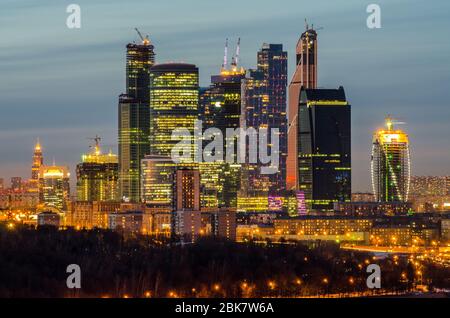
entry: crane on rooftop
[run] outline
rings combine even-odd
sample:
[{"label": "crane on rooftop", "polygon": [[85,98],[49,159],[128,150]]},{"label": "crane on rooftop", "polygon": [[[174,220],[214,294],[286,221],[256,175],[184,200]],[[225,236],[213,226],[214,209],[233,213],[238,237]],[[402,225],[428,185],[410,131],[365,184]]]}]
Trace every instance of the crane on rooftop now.
[{"label": "crane on rooftop", "polygon": [[142,41],[142,44],[145,45],[149,45],[150,43],[149,37],[147,34],[144,38],[143,36],[139,30],[139,29],[135,27],[135,29]]}]

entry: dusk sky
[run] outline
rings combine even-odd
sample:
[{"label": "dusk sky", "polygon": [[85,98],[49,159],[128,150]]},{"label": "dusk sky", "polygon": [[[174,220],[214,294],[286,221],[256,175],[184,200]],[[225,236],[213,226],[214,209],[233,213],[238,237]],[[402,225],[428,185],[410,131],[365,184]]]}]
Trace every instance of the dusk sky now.
[{"label": "dusk sky", "polygon": [[[225,38],[229,37],[232,51],[239,36],[241,39],[241,66],[255,68],[256,53],[263,43],[282,43],[289,54],[289,78],[295,66],[295,46],[304,26],[304,19],[323,29],[319,31],[319,87],[334,88],[343,85],[352,107],[352,149],[353,191],[370,191],[370,156],[372,133],[382,125],[387,114],[407,123],[401,126],[410,135],[412,154],[412,173],[418,175],[450,175],[450,63],[449,20],[450,4],[449,0],[370,0],[305,1],[301,0],[229,0],[225,1],[205,0],[72,0],[68,1],[34,0],[0,0],[0,177],[8,179],[12,176],[30,177],[33,146],[38,136],[43,146],[45,161],[70,166],[74,182],[74,169],[82,153],[89,151],[90,137],[101,135],[104,150],[111,148],[117,153],[117,98],[125,90],[125,47],[128,42],[139,41],[134,26],[149,36],[155,47],[157,62],[178,61],[193,63],[199,67],[201,86],[208,86],[211,74],[218,74],[222,61]],[[366,8],[371,2],[381,5],[382,29],[368,29]],[[81,29],[68,29],[66,25],[66,7],[72,3],[81,5]]]}]

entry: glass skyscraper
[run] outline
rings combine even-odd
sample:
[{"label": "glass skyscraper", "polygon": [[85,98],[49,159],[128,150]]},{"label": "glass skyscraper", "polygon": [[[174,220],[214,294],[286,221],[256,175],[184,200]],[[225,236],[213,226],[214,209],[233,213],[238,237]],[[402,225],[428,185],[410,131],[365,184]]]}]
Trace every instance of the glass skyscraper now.
[{"label": "glass skyscraper", "polygon": [[[178,63],[156,64],[150,71],[150,154],[155,155],[171,157],[172,149],[180,140],[172,140],[172,132],[178,128],[183,128],[188,130],[192,137],[191,145],[194,145],[194,131],[195,123],[198,118],[199,90],[199,79],[198,68],[192,64]],[[192,147],[192,156],[194,153],[194,147]]]},{"label": "glass skyscraper", "polygon": [[297,190],[298,180],[298,139],[297,141],[298,133],[297,129],[299,117],[298,108],[301,88],[313,89],[317,88],[318,52],[317,32],[306,24],[306,30],[301,35],[296,47],[296,66],[295,71],[289,86],[289,97],[288,118],[289,122],[288,131],[288,153],[286,165],[286,186],[288,190]]},{"label": "glass skyscraper", "polygon": [[149,87],[150,79],[149,70],[154,64],[155,58],[154,47],[147,38],[140,44],[131,43],[127,45],[126,80],[126,94],[119,95],[119,181],[120,195],[123,200],[133,202],[139,202],[140,198],[140,161],[145,155],[149,153],[149,129],[150,124],[149,101]]},{"label": "glass skyscraper", "polygon": [[296,187],[299,195],[304,196],[308,211],[319,212],[332,211],[334,202],[351,201],[351,107],[347,101],[343,87],[336,89],[310,89],[302,88],[300,95],[300,100],[298,108],[297,147],[298,151],[298,183]]}]

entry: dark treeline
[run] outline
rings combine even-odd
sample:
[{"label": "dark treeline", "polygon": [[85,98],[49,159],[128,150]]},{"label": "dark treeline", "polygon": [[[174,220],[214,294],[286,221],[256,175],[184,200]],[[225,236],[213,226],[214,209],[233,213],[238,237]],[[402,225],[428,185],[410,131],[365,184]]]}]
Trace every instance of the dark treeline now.
[{"label": "dark treeline", "polygon": [[[270,296],[301,296],[334,293],[367,292],[367,263],[378,263],[382,271],[382,286],[383,290],[402,291],[412,288],[415,278],[413,264],[402,258],[395,260],[390,258],[375,261],[370,254],[342,251],[336,244],[321,244],[311,247],[300,244],[243,244],[206,238],[193,245],[170,245],[165,239],[148,237],[124,238],[119,234],[106,230],[76,231],[72,229],[60,230],[50,227],[35,228],[22,225],[12,229],[0,223],[0,297],[122,297],[126,295],[130,297],[177,297],[247,297]],[[435,286],[448,287],[449,270],[426,264],[425,273]],[[81,290],[68,290],[66,284],[68,264],[78,264],[81,268]]]}]

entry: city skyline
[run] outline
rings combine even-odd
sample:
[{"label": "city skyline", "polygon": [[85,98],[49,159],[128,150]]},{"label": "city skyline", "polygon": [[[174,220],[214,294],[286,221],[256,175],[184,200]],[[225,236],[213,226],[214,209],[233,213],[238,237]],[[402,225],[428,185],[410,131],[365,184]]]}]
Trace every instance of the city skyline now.
[{"label": "city skyline", "polygon": [[[255,68],[257,52],[264,42],[283,44],[288,52],[289,81],[293,72],[296,42],[304,27],[304,18],[325,28],[319,32],[319,87],[336,88],[342,84],[353,107],[352,114],[353,145],[352,149],[353,191],[370,191],[370,152],[372,131],[376,130],[386,115],[390,114],[409,123],[404,129],[410,136],[412,171],[413,175],[446,175],[448,158],[445,116],[441,116],[449,96],[445,88],[446,78],[435,79],[433,70],[439,69],[446,75],[448,44],[434,42],[444,31],[419,18],[433,15],[435,23],[445,23],[443,11],[418,2],[380,3],[383,9],[383,24],[380,30],[368,30],[365,24],[365,5],[352,1],[341,5],[341,10],[320,4],[286,1],[286,7],[267,18],[274,5],[266,2],[259,13],[248,12],[249,4],[241,5],[240,10],[225,7],[223,12],[213,12],[215,6],[202,2],[194,3],[189,15],[169,25],[160,19],[149,19],[140,14],[132,21],[127,17],[117,21],[119,2],[102,6],[81,1],[83,24],[81,30],[68,30],[65,25],[65,6],[46,3],[37,8],[29,0],[20,9],[26,20],[21,26],[6,24],[5,32],[13,32],[2,46],[0,69],[5,76],[0,79],[0,104],[10,106],[2,115],[0,140],[2,152],[0,176],[7,180],[14,175],[29,179],[32,151],[36,138],[40,137],[47,164],[54,158],[58,164],[69,166],[74,177],[75,167],[90,143],[85,139],[100,134],[104,140],[104,148],[117,153],[116,114],[117,97],[123,90],[125,80],[123,74],[125,43],[139,40],[133,29],[137,25],[155,44],[159,64],[168,61],[182,61],[195,64],[200,68],[200,84],[207,87],[209,77],[219,71],[222,59],[224,39],[228,37],[233,44],[241,36],[241,65],[247,68]],[[32,52],[23,51],[24,35],[33,32],[46,35],[30,37],[25,45],[33,45]],[[38,18],[37,11],[46,9],[52,18],[34,25]],[[7,1],[4,12],[17,17],[17,5]],[[167,9],[163,3],[155,3],[152,16]],[[401,33],[402,46],[394,46],[383,56],[383,47],[397,43]],[[173,13],[178,19],[186,4],[180,2]],[[405,29],[407,19],[414,19],[417,29]],[[431,56],[437,62],[424,64],[419,56]],[[418,42],[416,38],[430,33],[431,27],[434,35]],[[230,16],[244,22],[225,24]],[[267,32],[257,31],[259,22],[267,26]],[[201,9],[212,13],[203,17],[197,10]],[[216,23],[206,32],[212,20],[214,15]],[[182,23],[186,34],[178,35]],[[149,6],[143,2],[135,1],[142,7]],[[418,54],[409,55],[410,50],[417,50]],[[423,104],[431,111],[422,112]],[[36,62],[23,62],[34,57]],[[117,22],[111,32],[111,22]],[[17,93],[26,88],[27,94]],[[339,36],[347,41],[336,41]],[[25,112],[30,116],[19,116]],[[247,19],[242,17],[247,11]]]}]

